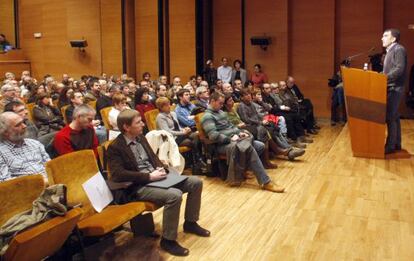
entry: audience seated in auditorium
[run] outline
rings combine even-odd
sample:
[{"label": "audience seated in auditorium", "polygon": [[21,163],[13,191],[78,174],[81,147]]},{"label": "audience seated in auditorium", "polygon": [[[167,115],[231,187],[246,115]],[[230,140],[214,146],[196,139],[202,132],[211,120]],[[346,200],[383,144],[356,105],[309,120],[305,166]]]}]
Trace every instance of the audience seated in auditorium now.
[{"label": "audience seated in auditorium", "polygon": [[181,127],[188,127],[193,129],[194,131],[196,124],[194,120],[195,116],[191,114],[192,110],[196,107],[190,100],[191,100],[190,93],[187,89],[181,89],[177,94],[179,101],[175,109],[176,114],[178,120]]},{"label": "audience seated in auditorium", "polygon": [[110,178],[116,182],[124,182],[128,181],[134,183],[134,189],[124,190],[127,197],[142,201],[150,201],[160,206],[164,206],[163,221],[163,230],[160,244],[161,248],[173,255],[184,256],[189,255],[189,250],[179,245],[177,241],[177,231],[179,222],[180,208],[182,200],[182,194],[188,192],[186,203],[185,212],[184,232],[206,237],[210,236],[210,232],[196,224],[199,218],[201,201],[202,185],[202,181],[196,177],[190,176],[183,182],[168,189],[146,186],[149,182],[160,180],[165,178],[167,174],[167,169],[151,149],[143,133],[144,124],[141,119],[140,114],[134,110],[124,110],[119,114],[117,122],[122,134],[117,137],[108,147],[108,162],[112,174]]},{"label": "audience seated in auditorium", "polygon": [[97,155],[98,138],[97,138],[92,122],[94,120],[96,113],[94,109],[88,105],[82,104],[75,108],[73,115],[73,119],[71,123],[67,125],[55,135],[53,145],[55,150],[58,155],[63,155],[75,151],[86,149],[93,149],[96,155]]},{"label": "audience seated in auditorium", "polygon": [[228,60],[226,57],[222,57],[221,62],[222,60],[222,64],[221,66],[217,68],[217,79],[223,80],[221,81],[224,83],[231,83],[232,75],[232,67],[228,65]]},{"label": "audience seated in auditorium", "polygon": [[233,62],[233,66],[234,66],[232,71],[231,82],[234,86],[235,80],[240,80],[243,87],[247,80],[247,73],[245,69],[243,68],[242,67],[242,62],[238,59]]},{"label": "audience seated in auditorium", "polygon": [[237,112],[241,119],[246,124],[245,128],[249,130],[257,140],[261,141],[270,147],[266,148],[263,154],[264,156],[264,165],[270,169],[269,160],[268,149],[272,150],[274,154],[280,154],[286,156],[293,160],[295,158],[304,154],[304,150],[293,149],[288,143],[280,134],[277,126],[277,122],[272,122],[270,118],[264,117],[265,113],[260,112],[262,105],[253,102],[252,94],[255,95],[261,91],[251,92],[247,90],[241,90],[241,102],[237,109]]},{"label": "audience seated in auditorium", "polygon": [[[287,131],[286,122],[283,116],[277,116],[270,114],[271,106],[263,101],[261,90],[257,89],[251,92],[252,98],[252,102],[256,109],[259,118],[264,120],[264,125],[268,131],[271,138],[269,142],[271,148],[276,154],[280,154],[288,157],[288,159],[292,160],[304,154],[306,151],[300,148],[296,148],[290,145],[287,139]],[[273,141],[276,145],[275,147]]]},{"label": "audience seated in auditorium", "polygon": [[[251,144],[251,134],[238,128],[230,123],[222,109],[225,97],[222,93],[214,92],[210,98],[210,104],[208,108],[201,119],[202,127],[209,139],[216,144],[216,149],[219,154],[226,154],[229,161],[229,165],[227,179],[231,186],[240,186],[244,178],[244,172],[248,166],[254,173],[258,182],[262,189],[274,192],[283,192],[284,188],[274,183],[267,174],[259,157],[259,155],[264,151],[264,144],[258,141],[254,141]],[[239,157],[243,157],[244,156],[243,160]]]},{"label": "audience seated in auditorium", "polygon": [[263,101],[269,104],[273,107],[270,112],[275,115],[284,117],[286,121],[287,131],[288,137],[295,142],[293,146],[300,148],[305,148],[306,146],[303,142],[311,142],[311,140],[305,137],[305,132],[301,123],[299,115],[296,113],[291,111],[289,107],[285,105],[279,94],[279,87],[277,87],[273,93],[270,87],[270,84],[267,83],[263,84],[262,93]]},{"label": "audience seated in auditorium", "polygon": [[33,139],[25,138],[26,125],[24,123],[24,118],[13,112],[5,112],[0,115],[0,181],[4,181],[10,179],[25,175],[42,174],[47,183],[47,178],[44,165],[50,159],[43,146],[39,141]]},{"label": "audience seated in auditorium", "polygon": [[51,99],[47,93],[42,93],[37,96],[36,104],[33,109],[33,119],[36,126],[39,130],[39,135],[43,135],[54,132],[58,131],[63,128],[65,124],[58,108],[55,107]]}]

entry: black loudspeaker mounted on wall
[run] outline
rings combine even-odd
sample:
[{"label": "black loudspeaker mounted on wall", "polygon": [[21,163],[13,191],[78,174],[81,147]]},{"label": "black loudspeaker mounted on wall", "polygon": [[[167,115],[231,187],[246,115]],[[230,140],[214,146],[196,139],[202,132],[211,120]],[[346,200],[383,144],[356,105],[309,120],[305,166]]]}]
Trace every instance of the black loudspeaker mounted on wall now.
[{"label": "black loudspeaker mounted on wall", "polygon": [[70,40],[70,43],[71,47],[75,48],[79,48],[81,52],[85,51],[84,48],[88,46],[88,44],[86,40]]},{"label": "black loudspeaker mounted on wall", "polygon": [[270,37],[262,36],[259,36],[255,37],[250,37],[251,45],[257,45],[261,47],[261,49],[266,50],[269,44],[270,46],[271,42],[271,38]]}]

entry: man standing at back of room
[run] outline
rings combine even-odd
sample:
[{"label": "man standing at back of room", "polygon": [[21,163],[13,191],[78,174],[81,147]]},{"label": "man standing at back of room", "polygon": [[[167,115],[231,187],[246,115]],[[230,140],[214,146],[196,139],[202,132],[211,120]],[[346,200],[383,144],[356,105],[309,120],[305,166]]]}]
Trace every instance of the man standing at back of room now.
[{"label": "man standing at back of room", "polygon": [[387,97],[386,120],[388,131],[385,147],[385,154],[389,154],[401,150],[401,134],[400,117],[398,110],[401,99],[404,89],[404,84],[406,76],[407,56],[405,48],[399,44],[400,34],[399,30],[395,29],[388,29],[383,32],[382,41],[383,47],[385,47],[387,52],[384,61],[384,67],[383,71],[386,76],[387,74]]}]

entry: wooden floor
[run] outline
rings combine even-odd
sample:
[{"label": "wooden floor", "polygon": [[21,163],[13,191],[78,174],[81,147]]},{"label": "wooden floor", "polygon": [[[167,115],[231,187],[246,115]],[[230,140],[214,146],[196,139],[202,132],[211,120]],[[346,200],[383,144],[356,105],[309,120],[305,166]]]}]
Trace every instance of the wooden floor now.
[{"label": "wooden floor", "polygon": [[[300,161],[291,162],[282,160],[276,160],[280,168],[269,172],[273,180],[287,187],[285,194],[276,194],[259,190],[255,181],[238,188],[229,188],[220,179],[204,178],[204,186],[200,224],[212,231],[211,238],[201,238],[183,233],[180,219],[179,242],[190,249],[190,255],[186,260],[382,260],[414,260],[414,157],[408,160],[380,160],[357,158],[352,157],[348,128],[339,126],[333,127],[325,125]],[[403,121],[403,147],[414,154],[414,121]],[[158,232],[162,216],[162,210],[154,214]],[[160,252],[168,260],[180,260],[185,258],[179,258]],[[139,248],[139,244],[130,244],[129,248]],[[132,256],[126,257],[123,249],[124,254],[122,260],[135,258]],[[117,260],[115,253],[110,259]]]}]

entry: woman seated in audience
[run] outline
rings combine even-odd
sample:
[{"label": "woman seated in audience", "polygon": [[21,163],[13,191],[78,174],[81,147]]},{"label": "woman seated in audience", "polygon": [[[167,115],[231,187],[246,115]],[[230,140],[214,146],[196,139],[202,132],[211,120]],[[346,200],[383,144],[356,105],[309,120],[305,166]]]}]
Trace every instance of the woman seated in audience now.
[{"label": "woman seated in audience", "polygon": [[109,113],[108,117],[109,123],[112,129],[117,131],[119,130],[117,124],[117,118],[120,112],[126,109],[129,109],[129,106],[127,104],[127,100],[126,96],[120,93],[116,93],[112,98],[113,106]]},{"label": "woman seated in audience", "polygon": [[227,94],[226,96],[225,94],[225,99],[223,107],[223,111],[226,112],[227,117],[230,122],[234,125],[241,129],[245,128],[246,124],[243,122],[241,120],[238,114],[234,105],[235,105],[235,103],[233,99],[231,94]]},{"label": "woman seated in audience", "polygon": [[160,112],[157,116],[156,121],[156,125],[158,130],[164,130],[170,133],[174,136],[176,143],[180,146],[186,146],[192,148],[193,164],[195,170],[194,171],[198,172],[207,165],[202,160],[201,144],[198,137],[198,132],[192,132],[191,128],[187,127],[181,128],[178,122],[177,117],[174,111],[171,111],[170,105],[170,100],[166,97],[161,97],[156,100],[156,105]]},{"label": "woman seated in audience", "polygon": [[58,131],[58,130],[62,129],[65,125],[59,111],[53,104],[51,99],[49,95],[45,93],[40,93],[37,97],[36,104],[33,110],[33,114],[34,122],[36,126],[39,130],[39,136]]},{"label": "woman seated in audience", "polygon": [[140,113],[142,121],[145,123],[145,112],[155,109],[155,108],[154,104],[149,101],[149,90],[146,88],[142,88],[138,89],[135,95],[135,102],[136,106],[135,109]]},{"label": "woman seated in audience", "polygon": [[59,96],[57,105],[60,110],[63,106],[71,104],[70,103],[71,95],[74,91],[74,89],[69,87],[64,87],[62,91]]}]

